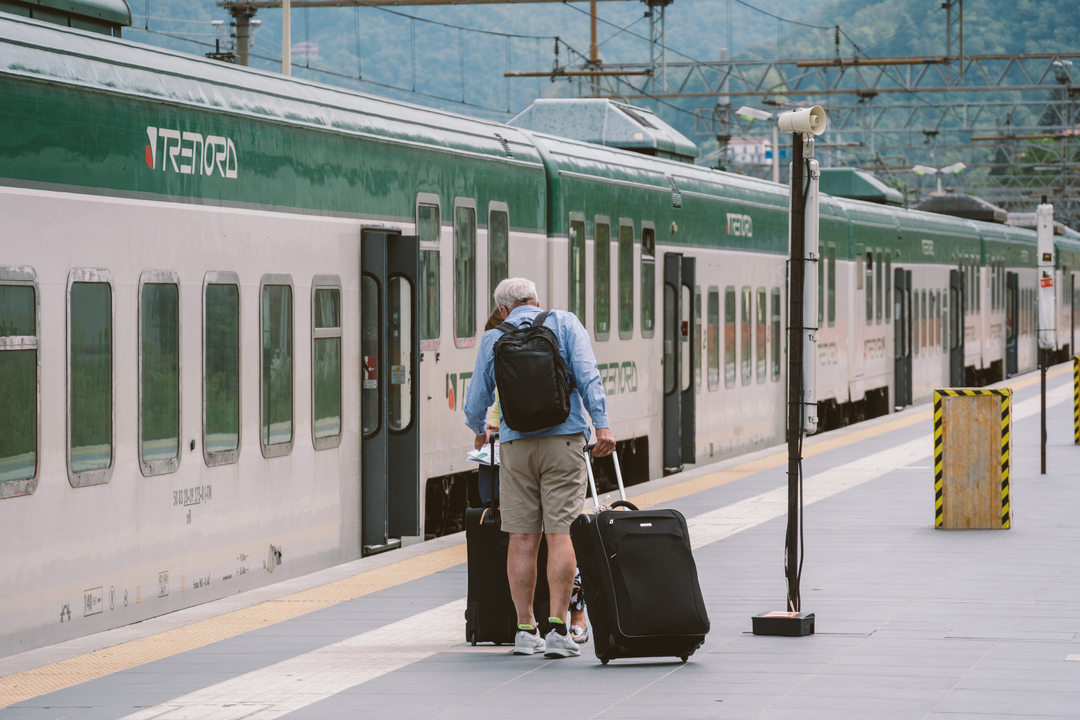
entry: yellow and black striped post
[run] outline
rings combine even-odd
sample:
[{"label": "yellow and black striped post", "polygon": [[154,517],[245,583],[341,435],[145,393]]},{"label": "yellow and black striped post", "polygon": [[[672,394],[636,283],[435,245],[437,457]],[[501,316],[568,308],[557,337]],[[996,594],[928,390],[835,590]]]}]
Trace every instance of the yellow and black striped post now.
[{"label": "yellow and black striped post", "polygon": [[[944,516],[944,424],[942,402],[943,397],[1001,396],[1001,528],[1008,529],[1011,525],[1009,481],[1011,420],[1011,387],[1000,389],[937,389],[934,393],[934,429],[935,513],[935,528],[943,528]],[[1079,356],[1074,362],[1074,369],[1078,366]]]},{"label": "yellow and black striped post", "polygon": [[1080,356],[1073,356],[1074,402],[1074,444],[1080,445]]}]

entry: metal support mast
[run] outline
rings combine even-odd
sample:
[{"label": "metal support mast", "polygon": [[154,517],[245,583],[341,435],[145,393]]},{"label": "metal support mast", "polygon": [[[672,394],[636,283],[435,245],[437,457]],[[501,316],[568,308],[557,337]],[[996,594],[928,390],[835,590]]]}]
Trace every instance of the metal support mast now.
[{"label": "metal support mast", "polygon": [[233,18],[236,30],[236,48],[241,66],[249,66],[250,55],[251,21],[257,9],[247,4],[229,4],[228,9]]},{"label": "metal support mast", "polygon": [[649,65],[651,73],[650,86],[653,92],[667,92],[669,88],[667,81],[666,47],[665,26],[665,10],[672,0],[643,0],[647,5],[646,15],[649,19],[650,58]]},{"label": "metal support mast", "polygon": [[947,79],[952,86],[963,82],[964,67],[963,38],[963,0],[944,0],[943,5],[946,11],[946,23],[947,45],[946,49],[947,65]]}]

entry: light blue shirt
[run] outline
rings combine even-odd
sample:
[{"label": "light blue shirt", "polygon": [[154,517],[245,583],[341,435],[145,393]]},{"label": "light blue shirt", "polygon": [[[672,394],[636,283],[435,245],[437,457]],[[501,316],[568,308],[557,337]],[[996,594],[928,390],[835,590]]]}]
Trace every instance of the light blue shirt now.
[{"label": "light blue shirt", "polygon": [[[567,420],[557,426],[536,431],[521,433],[506,427],[504,414],[500,413],[500,441],[505,442],[520,438],[537,437],[583,433],[587,442],[591,435],[585,413],[586,409],[596,428],[609,428],[606,410],[606,395],[587,332],[575,315],[565,311],[551,310],[543,325],[552,329],[556,334],[563,357],[574,378],[575,386],[571,393],[571,409]],[[502,330],[494,329],[484,333],[480,343],[475,366],[464,407],[466,425],[477,435],[483,434],[486,427],[487,410],[494,401],[495,384],[493,366],[493,350],[495,342],[504,334]],[[536,306],[524,305],[514,309],[506,319],[509,324],[521,327],[532,322],[542,310]]]}]

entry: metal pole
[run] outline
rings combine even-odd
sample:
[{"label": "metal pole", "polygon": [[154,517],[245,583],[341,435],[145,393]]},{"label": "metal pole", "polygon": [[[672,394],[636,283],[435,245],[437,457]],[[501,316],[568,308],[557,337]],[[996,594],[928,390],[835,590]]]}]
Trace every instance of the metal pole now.
[{"label": "metal pole", "polygon": [[799,541],[799,493],[801,460],[802,408],[803,301],[805,268],[804,255],[805,233],[805,215],[803,189],[805,178],[802,137],[797,133],[792,133],[793,156],[790,175],[791,191],[791,243],[788,348],[789,357],[788,428],[788,516],[785,559],[788,592],[787,603],[789,612],[799,612],[801,603],[798,573]]},{"label": "metal pole", "polygon": [[1041,474],[1046,475],[1046,449],[1047,441],[1046,418],[1046,388],[1047,366],[1047,350],[1040,348],[1039,352],[1041,381],[1041,432],[1040,436],[1041,440]]},{"label": "metal pole", "polygon": [[249,66],[250,48],[250,19],[254,15],[254,11],[246,7],[231,8],[235,20],[236,30],[237,52],[241,66]]},{"label": "metal pole", "polygon": [[[590,28],[591,32],[590,53],[590,62],[592,70],[596,70],[598,65],[598,48],[597,44],[598,40],[597,25],[597,7],[596,0],[592,0],[590,7]],[[593,97],[599,97],[600,83],[599,79],[595,77],[591,79]]]},{"label": "metal pole", "polygon": [[283,75],[287,76],[291,75],[291,0],[282,0],[283,19],[282,20],[282,66],[281,71]]},{"label": "metal pole", "polygon": [[772,156],[773,182],[780,183],[779,156],[778,133],[778,126],[774,121],[772,129],[772,143],[773,141]]}]

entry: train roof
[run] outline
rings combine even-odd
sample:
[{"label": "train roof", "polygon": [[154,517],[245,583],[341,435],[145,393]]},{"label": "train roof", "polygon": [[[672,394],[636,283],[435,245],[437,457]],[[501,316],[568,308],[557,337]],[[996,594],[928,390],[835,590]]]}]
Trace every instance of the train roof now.
[{"label": "train roof", "polygon": [[537,145],[542,147],[549,162],[555,164],[550,170],[563,174],[574,173],[610,180],[648,185],[667,190],[673,189],[667,177],[674,178],[679,192],[693,192],[713,197],[786,208],[788,201],[788,186],[743,175],[739,175],[668,159],[648,156],[628,150],[599,145],[558,136],[536,132],[531,134]]},{"label": "train roof", "polygon": [[520,131],[506,125],[272,73],[49,24],[0,12],[0,74],[159,102],[340,133],[365,136],[373,139],[539,165],[540,156]]}]

